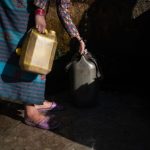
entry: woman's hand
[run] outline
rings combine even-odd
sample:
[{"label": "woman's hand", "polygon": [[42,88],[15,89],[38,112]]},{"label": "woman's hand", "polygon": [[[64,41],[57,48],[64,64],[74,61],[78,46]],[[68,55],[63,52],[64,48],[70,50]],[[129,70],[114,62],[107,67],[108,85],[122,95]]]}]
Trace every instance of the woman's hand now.
[{"label": "woman's hand", "polygon": [[46,23],[45,16],[40,15],[36,14],[35,16],[35,20],[36,28],[40,33],[45,33],[46,25]]},{"label": "woman's hand", "polygon": [[80,45],[79,46],[79,53],[82,54],[87,53],[87,50],[84,48],[86,47],[84,41],[83,40],[79,40]]}]

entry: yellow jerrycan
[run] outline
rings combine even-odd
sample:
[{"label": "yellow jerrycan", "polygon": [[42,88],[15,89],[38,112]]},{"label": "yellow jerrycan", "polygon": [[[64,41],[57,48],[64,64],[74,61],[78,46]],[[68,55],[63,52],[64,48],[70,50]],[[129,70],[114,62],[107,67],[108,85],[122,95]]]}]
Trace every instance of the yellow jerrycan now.
[{"label": "yellow jerrycan", "polygon": [[19,64],[22,70],[23,70],[35,73],[40,74],[46,75],[47,74],[51,71],[55,55],[57,44],[57,39],[55,31],[51,30],[49,31],[45,30],[47,31],[43,34],[44,33],[40,33],[35,29],[33,28],[28,32],[26,37],[22,45],[22,48],[19,50],[18,48],[17,51],[18,55],[20,52],[20,57]]}]

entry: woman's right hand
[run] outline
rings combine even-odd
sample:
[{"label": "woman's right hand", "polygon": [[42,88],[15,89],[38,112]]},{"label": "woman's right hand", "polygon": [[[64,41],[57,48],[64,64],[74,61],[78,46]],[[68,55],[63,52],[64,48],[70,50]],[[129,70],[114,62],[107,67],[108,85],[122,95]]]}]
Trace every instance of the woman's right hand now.
[{"label": "woman's right hand", "polygon": [[45,16],[36,14],[35,17],[35,21],[36,29],[41,33],[45,33],[46,25],[46,21]]}]

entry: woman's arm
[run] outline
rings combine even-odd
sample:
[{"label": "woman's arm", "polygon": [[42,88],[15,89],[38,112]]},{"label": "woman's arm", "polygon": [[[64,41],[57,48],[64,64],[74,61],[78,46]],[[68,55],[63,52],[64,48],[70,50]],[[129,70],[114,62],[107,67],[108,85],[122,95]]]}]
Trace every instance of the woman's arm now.
[{"label": "woman's arm", "polygon": [[58,14],[63,23],[64,26],[66,30],[72,39],[73,38],[77,38],[80,44],[79,52],[82,54],[83,52],[84,54],[85,48],[85,44],[80,35],[77,28],[74,24],[69,13],[68,8],[69,8],[71,4],[70,0],[57,0],[57,8]]},{"label": "woman's arm", "polygon": [[48,4],[49,0],[34,0],[34,4],[37,8],[35,11],[35,22],[37,30],[41,33],[44,33],[46,28],[46,21],[45,17],[46,13],[46,10],[45,10]]},{"label": "woman's arm", "polygon": [[47,7],[49,0],[34,0],[34,5],[37,6],[37,7],[45,10],[46,6]]}]

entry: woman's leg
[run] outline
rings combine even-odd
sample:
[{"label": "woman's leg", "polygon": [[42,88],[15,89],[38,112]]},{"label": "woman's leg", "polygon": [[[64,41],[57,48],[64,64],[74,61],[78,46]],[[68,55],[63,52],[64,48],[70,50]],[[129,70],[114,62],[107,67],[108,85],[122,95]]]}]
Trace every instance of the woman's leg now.
[{"label": "woman's leg", "polygon": [[[34,105],[37,110],[44,110],[42,111],[47,110],[59,110],[57,111],[62,110],[65,108],[63,106],[59,104],[54,101],[44,100],[43,104],[41,105]],[[46,75],[41,75],[41,80],[46,80]]]}]

